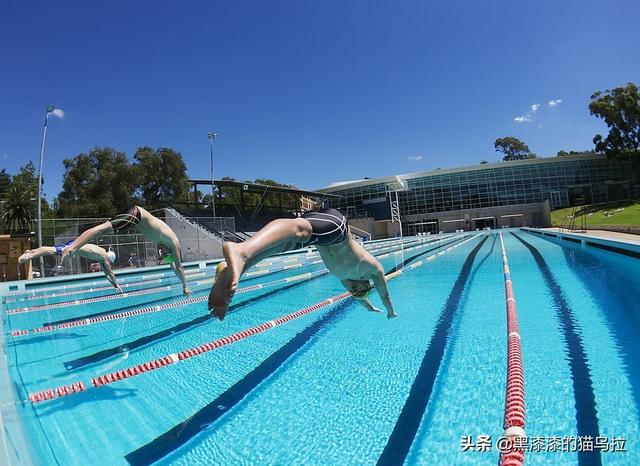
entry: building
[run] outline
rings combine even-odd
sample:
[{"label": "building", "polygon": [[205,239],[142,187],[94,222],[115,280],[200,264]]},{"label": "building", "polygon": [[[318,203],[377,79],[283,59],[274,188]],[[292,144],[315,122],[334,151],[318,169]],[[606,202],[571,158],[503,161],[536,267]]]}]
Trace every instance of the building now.
[{"label": "building", "polygon": [[632,185],[630,163],[610,161],[600,155],[575,155],[483,164],[453,169],[444,169],[380,178],[335,183],[318,191],[341,196],[328,200],[329,205],[345,213],[355,225],[370,232],[375,232],[375,237],[393,236],[400,231],[400,223],[394,220],[401,219],[403,233],[408,234],[423,232],[455,231],[459,229],[472,230],[478,228],[512,226],[550,226],[550,209],[579,205],[608,202],[640,195],[640,186]]}]

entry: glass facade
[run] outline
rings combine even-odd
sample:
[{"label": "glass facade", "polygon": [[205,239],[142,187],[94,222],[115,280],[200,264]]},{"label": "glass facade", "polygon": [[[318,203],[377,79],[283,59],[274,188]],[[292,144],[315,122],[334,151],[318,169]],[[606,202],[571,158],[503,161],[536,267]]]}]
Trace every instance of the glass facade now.
[{"label": "glass facade", "polygon": [[[605,202],[627,198],[634,193],[630,181],[630,166],[626,163],[608,161],[604,156],[567,156],[479,165],[465,168],[425,172],[399,176],[407,182],[408,190],[399,193],[400,212],[403,217],[414,215],[422,216],[439,212],[534,203],[549,200],[552,208]],[[353,217],[370,216],[379,220],[385,218],[387,210],[380,208],[385,201],[388,205],[387,187],[390,178],[355,181],[320,190],[343,197],[329,201],[331,206]]]}]

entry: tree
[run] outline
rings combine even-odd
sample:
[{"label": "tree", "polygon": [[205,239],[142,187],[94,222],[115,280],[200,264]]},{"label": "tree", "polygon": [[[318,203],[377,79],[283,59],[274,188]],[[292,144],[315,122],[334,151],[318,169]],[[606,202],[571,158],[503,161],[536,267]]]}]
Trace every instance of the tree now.
[{"label": "tree", "polygon": [[[35,166],[31,160],[27,164],[21,167],[19,173],[12,178],[12,183],[21,185],[31,193],[33,197],[37,196],[38,188],[38,181],[35,172]],[[44,179],[43,182],[44,185]]]},{"label": "tree", "polygon": [[134,165],[138,184],[138,193],[147,209],[156,209],[166,206],[165,202],[178,201],[187,201],[189,197],[189,186],[185,163],[180,153],[170,148],[159,148],[155,150],[149,147],[142,147],[137,149],[134,157],[135,161]]},{"label": "tree", "polygon": [[66,217],[110,217],[124,211],[134,203],[134,197],[136,173],[124,153],[111,148],[106,147],[92,149],[88,154],[82,153],[71,159],[64,160],[65,171],[62,190],[57,197],[58,215]]},{"label": "tree", "polygon": [[487,164],[488,162],[488,161],[483,159],[483,160],[480,161],[480,164]]},{"label": "tree", "polygon": [[609,129],[609,133],[605,139],[598,133],[593,140],[596,152],[605,154],[610,160],[627,160],[631,162],[632,168],[637,178],[640,178],[640,94],[637,86],[631,82],[626,85],[602,92],[598,91],[591,96],[589,108],[591,114],[603,119]]},{"label": "tree", "polygon": [[[280,207],[280,201],[283,207],[288,206],[294,206],[296,201],[296,195],[292,194],[285,193],[281,193],[280,196],[267,192],[263,199],[264,206],[273,208]],[[277,187],[294,188],[292,185],[283,184],[271,179],[256,179],[253,183]]]},{"label": "tree", "polygon": [[518,160],[535,158],[537,156],[530,151],[529,147],[522,141],[514,137],[507,137],[503,138],[498,138],[494,143],[495,150],[504,154],[503,160],[506,161]]},{"label": "tree", "polygon": [[9,189],[11,182],[11,175],[8,174],[5,169],[1,169],[3,170],[0,170],[0,199],[3,199]]},{"label": "tree", "polygon": [[2,225],[2,230],[11,233],[21,233],[28,232],[30,228],[30,224],[33,219],[33,214],[34,210],[30,192],[28,187],[21,183],[12,183],[8,190],[0,211],[0,222]]},{"label": "tree", "polygon": [[573,150],[569,151],[561,150],[556,153],[558,157],[574,155],[594,155],[597,153],[593,150],[577,151]]}]

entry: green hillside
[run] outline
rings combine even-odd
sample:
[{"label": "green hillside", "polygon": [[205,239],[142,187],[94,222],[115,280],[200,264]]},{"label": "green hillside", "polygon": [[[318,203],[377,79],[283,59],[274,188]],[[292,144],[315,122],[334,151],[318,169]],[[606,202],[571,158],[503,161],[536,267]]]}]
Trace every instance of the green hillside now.
[{"label": "green hillside", "polygon": [[[575,224],[580,225],[582,215],[586,215],[586,225],[625,225],[640,226],[640,203],[633,201],[626,201],[624,202],[612,203],[605,205],[584,206],[578,209]],[[551,211],[551,221],[553,226],[560,226],[567,216],[571,215],[573,208],[566,208]]]}]

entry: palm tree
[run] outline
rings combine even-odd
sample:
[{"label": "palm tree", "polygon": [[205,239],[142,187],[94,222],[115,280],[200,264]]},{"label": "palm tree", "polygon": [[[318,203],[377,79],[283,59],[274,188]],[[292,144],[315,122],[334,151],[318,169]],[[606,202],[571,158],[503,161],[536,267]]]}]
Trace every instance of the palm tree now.
[{"label": "palm tree", "polygon": [[27,186],[20,184],[12,184],[9,188],[7,192],[3,203],[0,207],[0,223],[3,229],[10,233],[19,233],[29,231],[30,223],[33,219],[33,203],[31,199],[31,193]]}]

